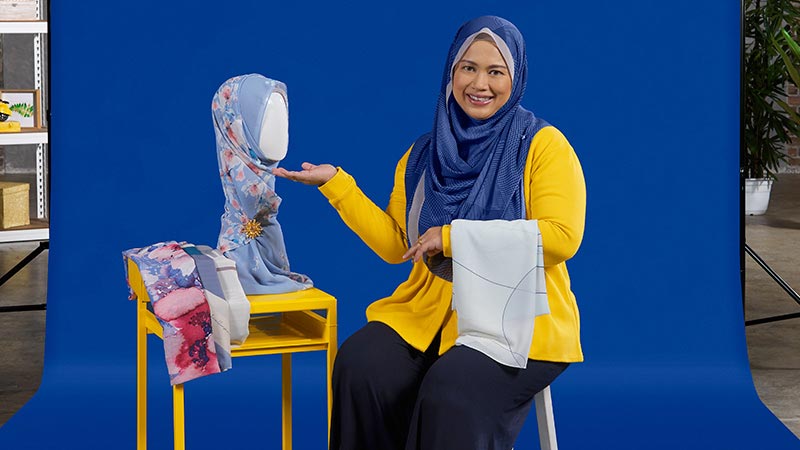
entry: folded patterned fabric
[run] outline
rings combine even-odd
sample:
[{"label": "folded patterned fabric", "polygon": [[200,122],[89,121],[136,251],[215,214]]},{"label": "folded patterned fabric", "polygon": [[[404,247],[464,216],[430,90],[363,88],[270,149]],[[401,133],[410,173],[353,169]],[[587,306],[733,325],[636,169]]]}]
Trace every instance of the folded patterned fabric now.
[{"label": "folded patterned fabric", "polygon": [[202,284],[204,288],[204,293],[209,304],[212,322],[212,333],[218,361],[222,372],[230,369],[232,365],[231,356],[230,317],[230,309],[224,295],[217,273],[216,266],[213,260],[204,254],[192,244],[183,244],[183,248],[194,260]]},{"label": "folded patterned fabric", "polygon": [[499,363],[513,367],[526,368],[534,329],[534,318],[539,315],[549,314],[544,267],[544,258],[541,234],[536,220],[498,220],[478,221],[457,219],[452,222],[450,235],[453,266],[453,290],[452,307],[457,312],[459,336],[455,342],[482,352]]},{"label": "folded patterned fabric", "polygon": [[[152,304],[154,314],[163,327],[163,338],[167,367],[172,385],[181,384],[194,379],[221,371],[212,336],[213,327],[210,309],[194,259],[176,242],[169,241],[151,245],[147,247],[129,249],[123,252],[126,270],[128,257],[137,264]],[[131,289],[131,299],[135,299],[135,294]]]}]

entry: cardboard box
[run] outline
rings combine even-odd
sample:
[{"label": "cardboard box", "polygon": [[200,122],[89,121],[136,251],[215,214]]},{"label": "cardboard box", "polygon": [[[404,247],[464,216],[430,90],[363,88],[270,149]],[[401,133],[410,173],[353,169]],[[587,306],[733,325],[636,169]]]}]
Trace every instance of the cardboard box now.
[{"label": "cardboard box", "polygon": [[36,12],[36,0],[0,0],[0,20],[5,21],[15,21],[38,20]]},{"label": "cardboard box", "polygon": [[0,181],[0,228],[8,228],[22,226],[30,224],[29,204],[29,183],[5,182]]}]

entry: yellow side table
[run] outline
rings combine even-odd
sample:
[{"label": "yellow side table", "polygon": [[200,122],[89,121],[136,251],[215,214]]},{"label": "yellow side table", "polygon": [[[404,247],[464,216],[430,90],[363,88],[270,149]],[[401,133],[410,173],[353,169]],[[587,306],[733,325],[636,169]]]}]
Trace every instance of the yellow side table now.
[{"label": "yellow side table", "polygon": [[[231,349],[232,357],[282,354],[282,449],[288,450],[292,448],[291,353],[322,350],[327,352],[328,435],[329,434],[332,402],[331,377],[337,346],[337,333],[336,298],[322,291],[315,288],[291,293],[247,296],[251,304],[251,318],[249,328],[249,336],[243,345]],[[152,333],[163,339],[163,329],[153,313],[147,307],[149,299],[137,265],[130,259],[128,265],[129,283],[137,298],[137,450],[145,450],[147,446],[147,334]],[[184,417],[184,391],[182,384],[173,386],[174,450],[185,450]]]}]

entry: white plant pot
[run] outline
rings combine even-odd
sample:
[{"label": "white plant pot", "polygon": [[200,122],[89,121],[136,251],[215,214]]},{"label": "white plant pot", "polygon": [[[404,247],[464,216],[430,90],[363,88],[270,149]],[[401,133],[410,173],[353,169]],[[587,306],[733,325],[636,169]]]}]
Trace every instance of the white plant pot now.
[{"label": "white plant pot", "polygon": [[763,215],[766,211],[768,207],[771,189],[774,180],[767,178],[760,178],[756,179],[745,179],[745,214],[750,215]]}]

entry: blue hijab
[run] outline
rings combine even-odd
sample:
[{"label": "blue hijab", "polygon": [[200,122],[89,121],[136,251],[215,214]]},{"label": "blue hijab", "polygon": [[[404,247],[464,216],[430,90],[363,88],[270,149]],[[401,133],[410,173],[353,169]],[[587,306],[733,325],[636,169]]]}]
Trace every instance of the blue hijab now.
[{"label": "blue hijab", "polygon": [[[527,62],[524,39],[518,29],[505,19],[493,16],[484,16],[471,20],[460,27],[450,48],[445,68],[432,131],[421,136],[414,144],[409,157],[405,176],[408,218],[413,221],[410,211],[417,187],[424,172],[424,202],[421,207],[418,223],[408,223],[410,245],[430,227],[445,225],[456,219],[484,220],[499,219],[513,220],[525,218],[523,175],[530,144],[535,133],[548,124],[520,105],[527,81]],[[512,77],[512,89],[509,100],[492,116],[484,120],[477,120],[468,116],[455,101],[452,92],[452,76],[454,66],[481,32],[491,36],[503,56]],[[449,279],[448,270],[437,271],[428,260],[429,267],[438,275]]]},{"label": "blue hijab", "polygon": [[310,288],[313,284],[307,276],[290,271],[289,264],[281,227],[277,220],[278,208],[282,200],[275,191],[275,178],[271,170],[278,166],[278,161],[269,160],[259,147],[263,117],[270,95],[275,91],[286,97],[286,86],[282,83],[254,73],[231,78],[221,85],[212,100],[212,111],[221,181],[226,198],[225,209],[221,219],[221,229],[217,247],[227,257],[235,261],[239,279],[246,294],[270,294],[290,292]]}]

